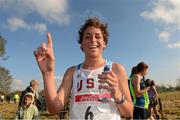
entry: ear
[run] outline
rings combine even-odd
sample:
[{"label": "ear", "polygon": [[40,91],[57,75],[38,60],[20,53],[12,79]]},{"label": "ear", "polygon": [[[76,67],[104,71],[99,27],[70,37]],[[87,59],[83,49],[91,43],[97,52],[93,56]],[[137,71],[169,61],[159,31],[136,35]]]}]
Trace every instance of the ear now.
[{"label": "ear", "polygon": [[103,44],[103,49],[105,49],[107,45],[106,46],[105,40]]}]

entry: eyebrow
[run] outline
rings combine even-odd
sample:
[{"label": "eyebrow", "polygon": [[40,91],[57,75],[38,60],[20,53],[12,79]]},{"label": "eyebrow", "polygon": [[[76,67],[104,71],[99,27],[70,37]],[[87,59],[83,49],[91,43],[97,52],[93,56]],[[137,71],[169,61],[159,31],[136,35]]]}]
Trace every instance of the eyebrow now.
[{"label": "eyebrow", "polygon": [[[91,35],[91,33],[89,32],[87,33],[84,34],[86,35]],[[99,33],[95,33],[95,35],[101,35],[101,33],[97,32]]]}]

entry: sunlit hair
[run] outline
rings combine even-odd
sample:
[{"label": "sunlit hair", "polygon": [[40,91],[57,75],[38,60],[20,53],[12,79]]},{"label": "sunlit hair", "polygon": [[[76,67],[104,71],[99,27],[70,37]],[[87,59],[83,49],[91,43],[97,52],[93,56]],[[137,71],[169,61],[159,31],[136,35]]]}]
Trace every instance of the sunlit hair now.
[{"label": "sunlit hair", "polygon": [[39,81],[37,80],[31,80],[30,85],[31,87],[37,85],[39,85]]},{"label": "sunlit hair", "polygon": [[130,78],[131,77],[137,72],[136,66],[133,66],[131,70]]},{"label": "sunlit hair", "polygon": [[154,80],[152,80],[151,85],[154,85],[155,87],[155,83]]},{"label": "sunlit hair", "polygon": [[136,68],[136,72],[141,72],[146,69],[148,69],[148,65],[143,62],[141,62],[137,64]]},{"label": "sunlit hair", "polygon": [[106,44],[106,46],[108,42],[108,38],[109,34],[108,31],[108,27],[107,23],[103,23],[96,17],[90,17],[92,18],[88,18],[82,26],[79,31],[79,38],[78,43],[81,44],[83,40],[83,34],[86,29],[91,26],[96,27],[94,28],[99,28],[102,32],[103,37]]}]

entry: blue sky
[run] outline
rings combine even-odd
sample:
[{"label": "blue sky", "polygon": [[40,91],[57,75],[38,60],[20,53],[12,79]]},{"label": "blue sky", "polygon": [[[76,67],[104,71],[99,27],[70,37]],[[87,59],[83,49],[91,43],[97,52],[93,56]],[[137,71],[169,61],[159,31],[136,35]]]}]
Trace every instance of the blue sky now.
[{"label": "blue sky", "polygon": [[108,23],[110,36],[108,45],[104,52],[105,57],[119,63],[123,64],[127,71],[128,75],[130,74],[131,68],[141,61],[143,61],[149,65],[149,72],[147,77],[155,80],[157,84],[171,85],[175,85],[179,77],[180,79],[180,9],[180,0],[112,0],[44,0],[0,0],[0,34],[7,40],[6,51],[6,55],[11,57],[6,61],[1,61],[0,65],[6,67],[10,72],[14,79],[13,85],[13,89],[23,89],[28,86],[30,80],[35,79],[39,79],[42,87],[42,78],[34,57],[33,52],[43,41],[47,42],[45,33],[48,31],[52,33],[56,60],[56,70],[55,75],[57,79],[57,86],[59,86],[62,77],[65,71],[69,66],[78,64],[84,60],[83,54],[77,42],[78,36],[78,30],[88,16],[98,16],[103,21]]}]

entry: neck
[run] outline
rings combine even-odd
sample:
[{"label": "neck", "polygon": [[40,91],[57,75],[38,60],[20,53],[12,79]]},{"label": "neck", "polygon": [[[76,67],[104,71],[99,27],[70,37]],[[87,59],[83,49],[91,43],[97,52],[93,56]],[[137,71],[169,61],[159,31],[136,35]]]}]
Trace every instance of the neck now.
[{"label": "neck", "polygon": [[144,76],[143,73],[139,72],[137,73],[135,73],[141,76],[142,78]]},{"label": "neck", "polygon": [[82,68],[91,70],[94,69],[101,67],[105,65],[105,59],[101,57],[100,58],[96,58],[86,59],[85,60],[82,66]]},{"label": "neck", "polygon": [[22,106],[25,108],[27,108],[31,105],[29,104],[27,105]]}]

